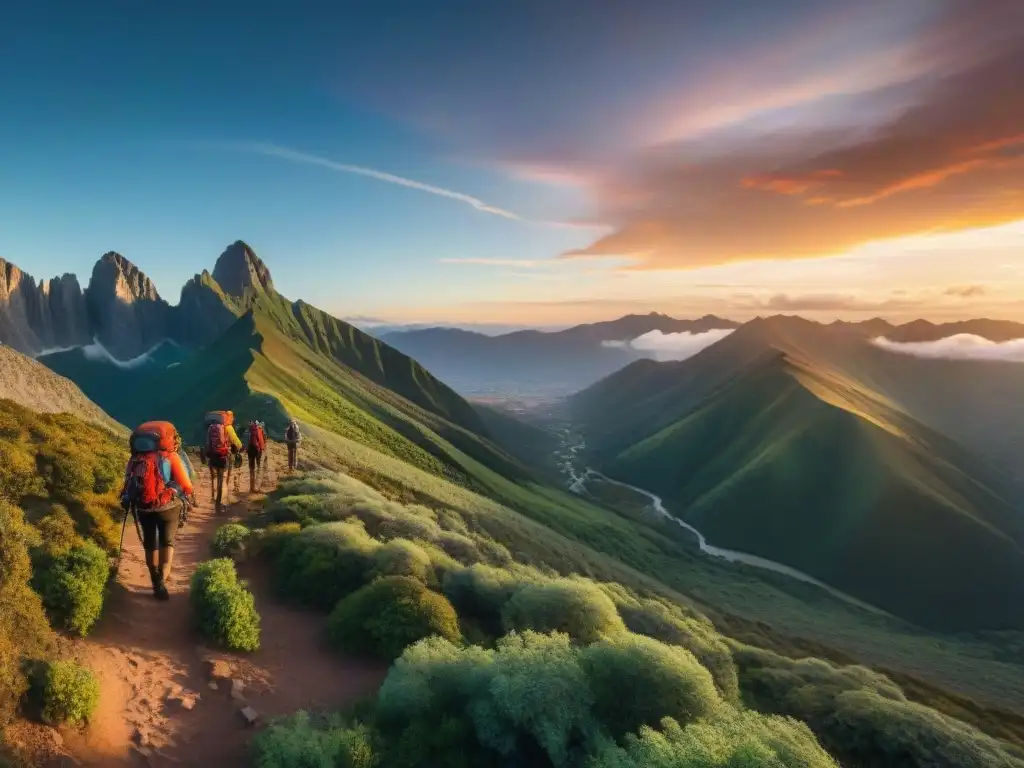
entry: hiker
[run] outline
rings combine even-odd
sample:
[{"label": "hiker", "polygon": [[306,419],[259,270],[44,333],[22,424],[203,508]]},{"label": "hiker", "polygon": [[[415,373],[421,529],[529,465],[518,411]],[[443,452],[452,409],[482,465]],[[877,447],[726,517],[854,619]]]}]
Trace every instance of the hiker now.
[{"label": "hiker", "polygon": [[288,467],[289,471],[294,471],[297,466],[297,448],[302,439],[302,437],[297,420],[293,418],[289,422],[286,428],[285,435],[285,441],[287,445],[288,457]]},{"label": "hiker", "polygon": [[206,437],[201,453],[201,460],[209,467],[211,483],[211,499],[214,503],[216,512],[222,511],[223,503],[223,493],[225,470],[230,481],[231,473],[230,456],[234,454],[236,466],[240,461],[242,444],[233,427],[234,415],[232,411],[215,411],[207,414],[205,419],[206,429]]},{"label": "hiker", "polygon": [[183,520],[182,508],[194,503],[194,489],[189,473],[178,452],[182,443],[175,427],[168,422],[146,422],[135,430],[130,439],[131,458],[128,463],[120,496],[124,513],[133,515],[141,528],[142,543],[155,597],[162,600],[170,599],[166,585],[171,572],[175,535]]},{"label": "hiker", "polygon": [[249,421],[247,432],[247,452],[249,468],[250,488],[250,494],[255,493],[255,481],[257,472],[262,469],[262,461],[264,452],[266,448],[265,426],[258,420]]}]

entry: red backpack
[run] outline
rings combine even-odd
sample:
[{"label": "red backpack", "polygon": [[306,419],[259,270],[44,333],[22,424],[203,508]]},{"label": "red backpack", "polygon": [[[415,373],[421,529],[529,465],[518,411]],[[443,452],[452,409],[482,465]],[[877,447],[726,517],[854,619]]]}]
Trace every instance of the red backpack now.
[{"label": "red backpack", "polygon": [[174,491],[166,485],[161,471],[162,451],[173,450],[175,431],[172,425],[166,422],[147,422],[135,430],[130,439],[132,454],[127,467],[124,488],[122,493],[130,505],[139,510],[148,510],[164,506],[174,498]]},{"label": "red backpack", "polygon": [[230,451],[230,447],[226,431],[226,426],[222,423],[213,423],[208,426],[205,451],[208,456],[215,456],[221,458],[226,458]]},{"label": "red backpack", "polygon": [[266,441],[263,426],[257,423],[250,428],[249,437],[249,446],[257,451],[262,452],[265,448]]}]

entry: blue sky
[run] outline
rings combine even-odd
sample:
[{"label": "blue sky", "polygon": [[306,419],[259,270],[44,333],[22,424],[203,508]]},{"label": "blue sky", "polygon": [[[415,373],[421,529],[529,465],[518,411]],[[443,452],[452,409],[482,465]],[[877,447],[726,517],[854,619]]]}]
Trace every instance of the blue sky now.
[{"label": "blue sky", "polygon": [[[1024,210],[1016,135],[1024,135],[1021,110],[1009,106],[1023,42],[1013,31],[1020,6],[993,0],[982,13],[961,2],[740,2],[383,2],[300,3],[263,11],[236,4],[55,3],[0,11],[0,148],[0,255],[40,278],[72,270],[82,276],[101,253],[116,249],[140,266],[173,303],[184,280],[212,263],[227,243],[244,238],[267,262],[281,291],[338,313],[408,321],[563,323],[634,311],[752,313],[776,300],[811,312],[1016,313],[1008,290],[988,285],[994,270],[1006,270]],[[970,259],[949,257],[949,246],[920,257],[906,238],[974,228]],[[967,93],[976,118],[938,120]],[[865,262],[861,282],[837,279],[851,257]],[[878,240],[895,243],[884,255],[857,251]],[[963,284],[980,287],[956,303],[947,291]],[[998,285],[1018,285],[1012,268]],[[906,268],[920,262],[926,280]],[[908,132],[919,139],[905,151]]]}]

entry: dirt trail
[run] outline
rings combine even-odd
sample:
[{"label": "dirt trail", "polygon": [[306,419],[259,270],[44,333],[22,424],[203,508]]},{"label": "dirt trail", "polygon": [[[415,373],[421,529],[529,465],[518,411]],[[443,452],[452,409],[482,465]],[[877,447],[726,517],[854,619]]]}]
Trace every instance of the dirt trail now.
[{"label": "dirt trail", "polygon": [[[188,603],[188,581],[196,565],[209,557],[209,544],[218,525],[247,515],[263,498],[261,493],[249,498],[247,469],[240,472],[240,494],[231,493],[231,502],[218,516],[212,510],[208,472],[197,465],[200,481],[196,495],[199,502],[186,527],[178,532],[169,603],[154,600],[140,542],[129,529],[117,584],[113,584],[103,616],[89,638],[76,642],[76,654],[101,678],[102,694],[98,712],[84,733],[63,732],[65,747],[79,766],[149,765],[246,766],[246,745],[254,730],[247,726],[239,710],[248,703],[261,717],[261,721],[301,709],[336,709],[377,690],[386,672],[385,666],[340,657],[323,646],[323,615],[301,611],[273,600],[267,576],[256,563],[239,568],[250,583],[262,621],[261,650],[240,656],[206,648],[192,626]],[[276,467],[283,467],[283,453],[274,445],[265,489],[276,486]]]}]

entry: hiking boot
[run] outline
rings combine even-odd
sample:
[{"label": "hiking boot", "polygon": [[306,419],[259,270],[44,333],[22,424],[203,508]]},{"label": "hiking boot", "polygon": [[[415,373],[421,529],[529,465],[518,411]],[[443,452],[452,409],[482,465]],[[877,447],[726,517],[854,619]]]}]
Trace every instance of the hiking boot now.
[{"label": "hiking boot", "polygon": [[165,584],[162,578],[158,576],[156,583],[154,585],[154,596],[159,600],[165,601],[169,600],[170,596]]}]

